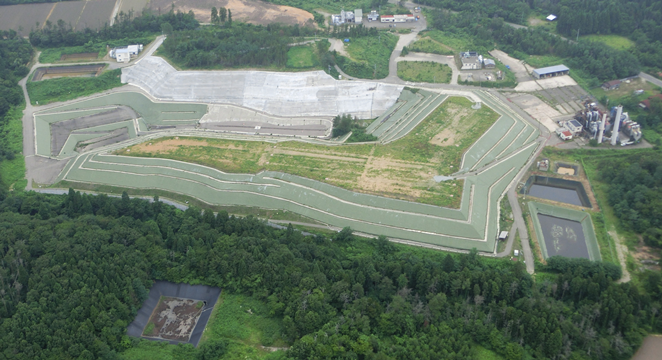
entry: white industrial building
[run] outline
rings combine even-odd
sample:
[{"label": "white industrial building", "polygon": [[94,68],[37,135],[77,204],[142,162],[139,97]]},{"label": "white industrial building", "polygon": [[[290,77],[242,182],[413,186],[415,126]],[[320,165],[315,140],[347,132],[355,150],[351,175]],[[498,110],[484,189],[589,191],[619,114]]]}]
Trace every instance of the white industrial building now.
[{"label": "white industrial building", "polygon": [[387,22],[397,23],[410,22],[415,21],[415,18],[413,14],[404,14],[402,15],[383,15],[380,17],[382,23],[389,23]]},{"label": "white industrial building", "polygon": [[128,63],[130,60],[131,56],[135,56],[139,54],[143,49],[143,44],[136,44],[134,45],[130,45],[123,47],[117,47],[110,50],[109,55],[112,58],[116,59],[117,62],[121,62]]},{"label": "white industrial building", "polygon": [[563,65],[555,65],[557,66],[552,66],[533,70],[532,74],[534,78],[539,79],[565,75],[569,75],[569,68]]},{"label": "white industrial building", "polygon": [[375,21],[379,20],[379,15],[377,11],[373,10],[367,15],[368,21]]},{"label": "white industrial building", "polygon": [[464,52],[460,54],[461,66],[461,70],[479,70],[482,68],[483,58],[482,56],[477,54],[477,52]]},{"label": "white industrial building", "polygon": [[362,9],[355,9],[354,14],[354,22],[357,24],[361,24],[362,22],[363,16]]},{"label": "white industrial building", "polygon": [[355,21],[355,16],[354,12],[341,10],[340,14],[337,14],[331,15],[333,25],[341,25],[347,23],[354,23]]}]

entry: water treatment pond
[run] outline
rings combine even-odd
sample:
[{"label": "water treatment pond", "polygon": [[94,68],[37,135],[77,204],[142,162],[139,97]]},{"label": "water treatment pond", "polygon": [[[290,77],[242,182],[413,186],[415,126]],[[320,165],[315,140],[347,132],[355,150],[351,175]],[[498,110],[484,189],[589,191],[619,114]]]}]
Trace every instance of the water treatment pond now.
[{"label": "water treatment pond", "polygon": [[537,214],[544,239],[544,243],[549,257],[557,255],[572,258],[583,258],[590,259],[581,223],[576,221],[540,214]]},{"label": "water treatment pond", "polygon": [[583,205],[577,192],[575,189],[568,189],[550,186],[536,184],[532,184],[528,192],[530,196],[556,201],[579,206]]},{"label": "water treatment pond", "polygon": [[564,203],[578,206],[591,207],[591,204],[587,194],[581,182],[535,175],[530,177],[522,190],[522,193],[535,197]]}]

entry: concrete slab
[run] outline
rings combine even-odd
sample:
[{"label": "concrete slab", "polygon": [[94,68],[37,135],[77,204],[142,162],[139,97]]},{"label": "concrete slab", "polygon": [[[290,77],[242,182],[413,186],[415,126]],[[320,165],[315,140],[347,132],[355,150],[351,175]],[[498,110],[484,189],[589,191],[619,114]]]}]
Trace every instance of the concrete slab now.
[{"label": "concrete slab", "polygon": [[213,104],[230,104],[242,106],[274,115],[287,117],[304,116],[335,116],[339,114],[348,114],[363,119],[373,118],[379,116],[395,103],[404,86],[365,81],[338,81],[322,71],[290,73],[257,71],[177,71],[162,58],[150,56],[143,58],[138,64],[122,69],[122,81],[139,87],[158,99],[183,102],[197,102]]}]

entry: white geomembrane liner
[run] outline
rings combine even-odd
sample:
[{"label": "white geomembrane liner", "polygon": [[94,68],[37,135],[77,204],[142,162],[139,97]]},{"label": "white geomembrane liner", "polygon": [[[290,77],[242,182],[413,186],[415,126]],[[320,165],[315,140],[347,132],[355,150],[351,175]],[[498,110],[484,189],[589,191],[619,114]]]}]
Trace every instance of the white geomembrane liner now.
[{"label": "white geomembrane liner", "polygon": [[238,105],[283,117],[308,116],[334,116],[340,114],[348,114],[363,119],[374,118],[382,114],[396,102],[404,86],[385,84],[367,81],[337,81],[322,71],[299,72],[295,73],[256,71],[178,71],[160,57],[149,56],[144,58],[136,65],[122,69],[122,81],[142,88],[158,99],[163,100]]}]

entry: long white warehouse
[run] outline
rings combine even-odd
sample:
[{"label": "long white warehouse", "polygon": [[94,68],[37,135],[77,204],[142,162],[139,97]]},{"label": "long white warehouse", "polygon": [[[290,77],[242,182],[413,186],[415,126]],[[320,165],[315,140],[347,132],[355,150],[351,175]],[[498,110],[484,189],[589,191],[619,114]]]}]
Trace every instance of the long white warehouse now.
[{"label": "long white warehouse", "polygon": [[238,105],[275,115],[291,117],[302,116],[334,116],[340,114],[350,114],[361,119],[374,118],[383,113],[396,102],[404,87],[367,81],[337,81],[323,71],[289,73],[281,72],[251,71],[177,71],[162,58],[150,56],[144,58],[135,65],[122,69],[121,82],[138,86],[160,100]]}]

